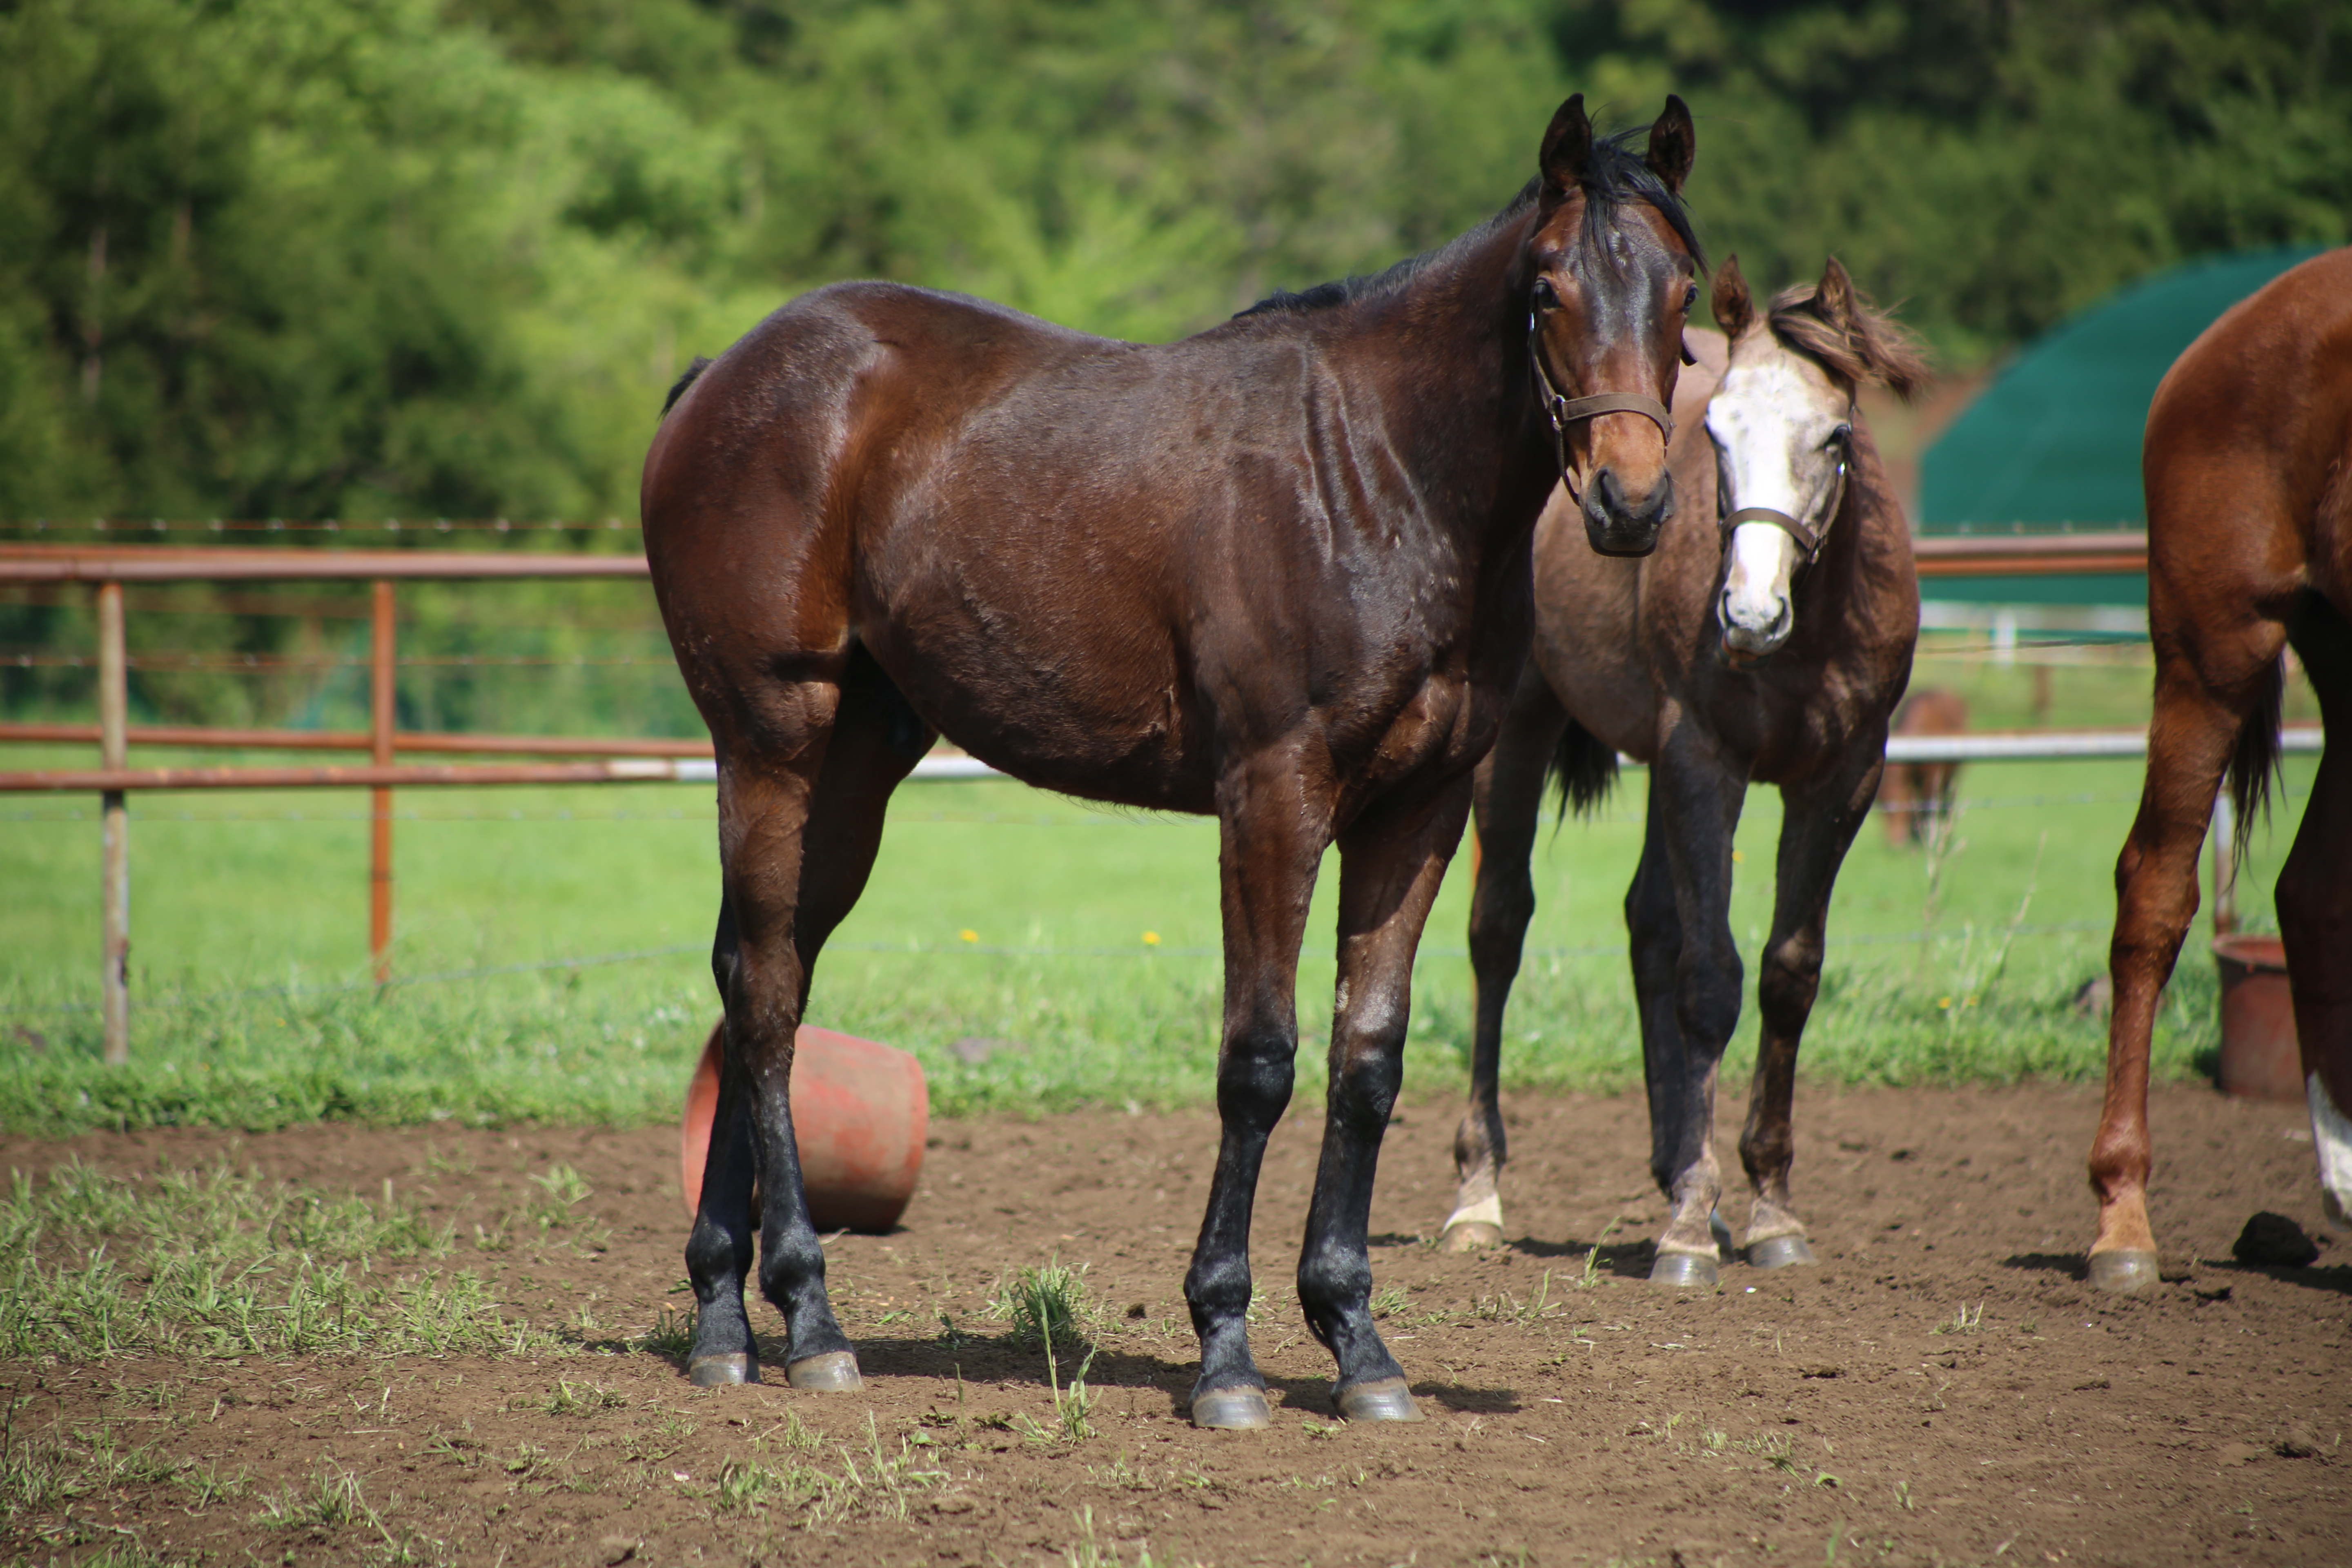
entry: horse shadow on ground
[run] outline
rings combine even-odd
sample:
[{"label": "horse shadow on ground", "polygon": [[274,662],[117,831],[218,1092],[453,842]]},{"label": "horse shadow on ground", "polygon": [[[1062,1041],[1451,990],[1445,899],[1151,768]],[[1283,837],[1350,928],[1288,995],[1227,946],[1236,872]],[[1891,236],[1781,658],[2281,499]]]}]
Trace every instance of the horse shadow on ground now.
[{"label": "horse shadow on ground", "polygon": [[[2164,1282],[2197,1285],[2200,1281],[2226,1280],[2233,1277],[2260,1276],[2315,1291],[2352,1298],[2352,1264],[2316,1264],[2301,1268],[2250,1265],[2226,1259],[2199,1258],[2193,1270],[2165,1267]],[[2087,1261],[2082,1254],[2034,1253],[2018,1253],[2001,1260],[2003,1268],[2060,1275],[2077,1283],[2088,1282]],[[2215,1299],[2210,1289],[2196,1292],[2206,1300]]]},{"label": "horse shadow on ground", "polygon": [[[1088,1363],[1085,1348],[1057,1353],[1051,1377],[1042,1348],[1015,1344],[1004,1336],[964,1334],[954,1343],[941,1338],[859,1338],[854,1342],[863,1374],[932,1378],[943,1388],[942,1400],[952,1400],[958,1384],[1030,1384],[1047,1401],[1055,1378],[1066,1390],[1084,1365],[1087,1386],[1099,1393],[1113,1390],[1155,1391],[1167,1398],[1169,1414],[1186,1418],[1199,1363],[1189,1344],[1182,1359],[1098,1347]],[[1508,1413],[1521,1408],[1516,1390],[1475,1387],[1425,1380],[1412,1384],[1412,1393],[1459,1412]],[[1330,1375],[1288,1377],[1267,1373],[1265,1381],[1279,1408],[1336,1419]],[[755,1334],[763,1379],[782,1383],[788,1352],[782,1340]],[[684,1357],[664,1353],[660,1358],[684,1372]]]}]

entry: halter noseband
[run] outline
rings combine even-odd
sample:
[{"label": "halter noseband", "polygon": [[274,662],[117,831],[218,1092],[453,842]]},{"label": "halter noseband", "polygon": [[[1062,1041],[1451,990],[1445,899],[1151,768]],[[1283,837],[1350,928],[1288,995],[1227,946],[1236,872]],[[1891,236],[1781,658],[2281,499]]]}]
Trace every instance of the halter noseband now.
[{"label": "halter noseband", "polygon": [[[1732,534],[1741,524],[1757,523],[1776,527],[1790,535],[1804,556],[1801,565],[1808,568],[1815,562],[1845,500],[1851,461],[1849,452],[1839,457],[1835,498],[1825,512],[1825,520],[1818,530],[1778,509],[1760,507],[1741,508],[1718,518],[1722,547],[1727,552]],[[1850,426],[1853,412],[1850,408],[1847,420]]]},{"label": "halter noseband", "polygon": [[1675,424],[1667,406],[1654,398],[1636,393],[1605,393],[1574,398],[1562,397],[1548,374],[1538,344],[1536,316],[1530,311],[1528,329],[1528,356],[1539,400],[1554,433],[1557,459],[1562,483],[1575,495],[1575,487],[1570,480],[1567,430],[1570,425],[1614,412],[1638,414],[1657,424],[1666,443],[1671,443]]}]

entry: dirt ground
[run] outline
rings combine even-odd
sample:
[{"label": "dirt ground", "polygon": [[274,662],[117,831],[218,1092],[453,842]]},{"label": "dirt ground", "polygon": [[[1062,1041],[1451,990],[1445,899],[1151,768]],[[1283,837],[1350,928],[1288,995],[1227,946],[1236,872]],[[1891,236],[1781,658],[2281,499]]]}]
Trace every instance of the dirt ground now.
[{"label": "dirt ground", "polygon": [[[1214,1146],[1208,1112],[937,1123],[919,1195],[895,1235],[829,1238],[830,1280],[867,1380],[860,1394],[690,1389],[671,1359],[620,1342],[684,1302],[674,1135],[659,1131],[389,1131],[320,1127],[250,1138],[184,1132],[0,1143],[6,1165],[39,1171],[71,1154],[123,1172],[233,1157],[268,1173],[375,1196],[385,1181],[460,1227],[515,1207],[530,1173],[567,1162],[592,1184],[590,1240],[456,1259],[493,1278],[512,1311],[541,1324],[588,1323],[579,1353],[498,1358],[161,1360],[0,1364],[20,1408],[15,1433],[101,1428],[247,1482],[209,1501],[184,1485],[123,1483],[9,1521],[0,1552],[16,1561],[76,1561],[108,1544],[211,1562],[1116,1563],[2352,1563],[2352,1243],[2336,1243],[2308,1269],[2251,1270],[2226,1260],[2249,1214],[2268,1207],[2321,1230],[2308,1138],[2295,1108],[2242,1104],[2193,1086],[2158,1091],[2156,1221],[2179,1278],[2145,1300],[2096,1298],[2079,1278],[2092,1209],[2080,1171],[2097,1102],[2088,1089],[1814,1092],[1800,1100],[1798,1190],[1822,1265],[1769,1274],[1729,1266],[1717,1292],[1674,1294],[1646,1285],[1648,1228],[1660,1219],[1638,1098],[1519,1097],[1512,1106],[1505,1252],[1446,1257],[1427,1243],[1449,1206],[1452,1102],[1412,1102],[1389,1137],[1373,1225],[1385,1331],[1429,1418],[1419,1425],[1346,1428],[1328,1405],[1328,1358],[1303,1331],[1289,1282],[1320,1130],[1311,1106],[1294,1106],[1265,1166],[1256,1253],[1265,1306],[1254,1338],[1277,1406],[1270,1432],[1195,1432],[1183,1414],[1195,1355],[1179,1290]],[[1013,1346],[984,1309],[1002,1271],[1054,1258],[1083,1267],[1098,1321],[1091,1437],[1061,1436],[1040,1352]],[[350,1476],[376,1517],[290,1531],[259,1519],[257,1497]],[[747,1488],[745,1465],[795,1459],[845,1476],[825,1509]]]}]

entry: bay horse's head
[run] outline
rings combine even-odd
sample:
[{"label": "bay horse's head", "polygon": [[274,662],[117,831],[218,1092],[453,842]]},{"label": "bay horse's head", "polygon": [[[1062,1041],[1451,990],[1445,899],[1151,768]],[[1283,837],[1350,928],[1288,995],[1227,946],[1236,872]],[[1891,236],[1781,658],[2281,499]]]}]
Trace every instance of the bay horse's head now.
[{"label": "bay horse's head", "polygon": [[1733,255],[1713,279],[1713,311],[1730,341],[1728,371],[1707,405],[1705,423],[1717,458],[1717,496],[1725,563],[1717,609],[1725,648],[1738,663],[1764,658],[1783,645],[1794,626],[1794,579],[1817,557],[1848,509],[1854,450],[1855,397],[1862,384],[1876,380],[1907,399],[1925,382],[1927,369],[1915,342],[1855,289],[1842,264],[1831,258],[1817,286],[1786,289],[1759,317]]},{"label": "bay horse's head", "polygon": [[1668,412],[1681,360],[1683,326],[1696,298],[1699,247],[1678,195],[1695,160],[1695,132],[1686,105],[1671,94],[1640,155],[1631,149],[1632,132],[1597,140],[1579,93],[1560,106],[1540,144],[1537,216],[1525,249],[1533,375],[1559,449],[1562,481],[1579,504],[1591,548],[1607,555],[1646,555],[1674,508],[1666,450],[1672,422]]}]

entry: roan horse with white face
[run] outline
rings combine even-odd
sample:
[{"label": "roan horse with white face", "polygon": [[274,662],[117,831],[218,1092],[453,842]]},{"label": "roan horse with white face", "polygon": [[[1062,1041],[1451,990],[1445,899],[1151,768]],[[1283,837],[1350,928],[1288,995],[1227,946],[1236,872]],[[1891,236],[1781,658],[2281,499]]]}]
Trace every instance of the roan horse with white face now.
[{"label": "roan horse with white face", "polygon": [[1457,1203],[1444,1237],[1451,1251],[1496,1245],[1503,1238],[1497,1177],[1507,1151],[1496,1092],[1504,1012],[1535,900],[1528,866],[1547,771],[1556,772],[1564,801],[1589,809],[1610,787],[1621,751],[1651,765],[1645,848],[1625,904],[1651,1110],[1654,1175],[1674,1203],[1651,1279],[1680,1286],[1717,1279],[1720,1176],[1712,1149],[1716,1071],[1740,1008],[1744,975],[1728,921],[1733,835],[1749,781],[1779,784],[1784,802],[1773,923],[1759,988],[1764,1026],[1741,1151],[1755,1198],[1745,1243],[1748,1262],[1765,1268],[1812,1261],[1789,1193],[1793,1073],[1800,1038],[1817,991],[1832,884],[1878,786],[1890,715],[1906,686],[1917,631],[1917,589],[1907,528],[1854,401],[1860,385],[1875,379],[1907,397],[1926,373],[1907,337],[1859,297],[1834,258],[1816,287],[1788,290],[1759,316],[1733,258],[1715,278],[1714,313],[1730,339],[1688,333],[1696,363],[1678,385],[1671,460],[1678,510],[1647,560],[1608,560],[1588,550],[1573,510],[1556,494],[1535,535],[1538,623],[1534,651],[1495,750],[1477,775],[1475,810],[1483,849],[1469,931],[1477,996],[1471,1103],[1456,1134]]}]

